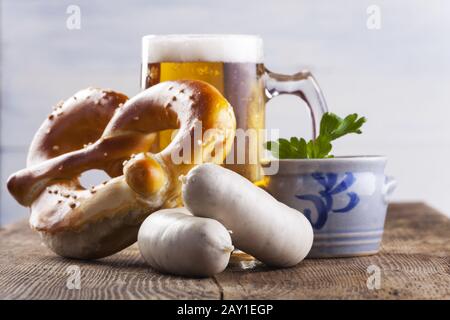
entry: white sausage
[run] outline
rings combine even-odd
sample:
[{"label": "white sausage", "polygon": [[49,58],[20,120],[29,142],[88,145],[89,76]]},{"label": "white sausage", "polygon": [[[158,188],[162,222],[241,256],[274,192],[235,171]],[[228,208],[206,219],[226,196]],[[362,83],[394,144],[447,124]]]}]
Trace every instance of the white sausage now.
[{"label": "white sausage", "polygon": [[140,252],[149,265],[160,272],[188,276],[210,276],[222,272],[228,264],[233,247],[229,233],[217,220],[192,216],[185,208],[161,209],[147,217],[141,226],[138,235],[138,244]]},{"label": "white sausage", "polygon": [[194,215],[216,219],[231,231],[231,236],[234,246],[253,256],[259,260],[269,265],[283,267],[287,267],[295,265],[305,258],[311,248],[313,240],[313,230],[311,224],[301,212],[297,211],[278,201],[268,193],[237,173],[214,164],[203,164],[193,168],[183,180],[182,192],[184,203],[188,210]]}]

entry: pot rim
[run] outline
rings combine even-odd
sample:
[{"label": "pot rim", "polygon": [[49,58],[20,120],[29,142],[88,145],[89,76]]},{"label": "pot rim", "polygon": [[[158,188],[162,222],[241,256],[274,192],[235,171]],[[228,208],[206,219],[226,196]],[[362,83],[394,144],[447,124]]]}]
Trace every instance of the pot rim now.
[{"label": "pot rim", "polygon": [[309,159],[282,159],[270,158],[262,159],[262,166],[269,164],[271,162],[290,163],[290,162],[294,163],[298,163],[327,162],[342,162],[350,160],[359,161],[376,161],[387,160],[387,156],[381,155],[353,155],[349,156],[336,156],[332,158]]},{"label": "pot rim", "polygon": [[361,172],[365,172],[369,171],[374,172],[383,172],[387,162],[387,157],[379,155],[356,155],[352,156],[337,156],[333,158],[317,159],[264,159],[260,161],[265,175],[288,174],[306,174],[318,171],[324,171],[343,172],[348,171]]}]

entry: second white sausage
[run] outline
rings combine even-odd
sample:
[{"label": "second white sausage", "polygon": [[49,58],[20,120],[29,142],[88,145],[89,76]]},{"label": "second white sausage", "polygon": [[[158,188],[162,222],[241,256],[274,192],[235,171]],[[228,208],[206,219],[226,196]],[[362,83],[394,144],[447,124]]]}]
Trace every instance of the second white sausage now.
[{"label": "second white sausage", "polygon": [[295,265],[305,258],[311,248],[313,240],[313,230],[311,224],[302,213],[278,201],[268,193],[237,173],[214,164],[202,164],[192,169],[183,180],[182,192],[184,204],[191,213],[197,216],[216,219],[231,231],[231,236],[234,246],[253,256],[259,260],[271,266],[286,267]]}]

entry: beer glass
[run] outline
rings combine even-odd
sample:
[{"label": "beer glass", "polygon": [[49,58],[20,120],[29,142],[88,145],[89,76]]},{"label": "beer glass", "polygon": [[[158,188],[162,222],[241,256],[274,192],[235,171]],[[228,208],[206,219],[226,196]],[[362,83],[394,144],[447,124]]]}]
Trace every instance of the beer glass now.
[{"label": "beer glass", "polygon": [[[265,128],[265,103],[279,94],[292,94],[301,98],[307,104],[311,117],[313,134],[315,138],[320,117],[326,110],[326,104],[322,93],[317,83],[309,71],[302,71],[293,75],[284,75],[271,72],[264,67],[263,58],[263,41],[259,36],[249,35],[206,35],[152,35],[144,36],[142,40],[142,63],[141,86],[143,90],[162,81],[187,79],[202,80],[216,87],[225,97],[233,107],[236,118],[237,129],[241,132],[258,132]],[[260,156],[264,141],[260,133],[250,138],[244,138],[244,150],[245,162],[237,161],[238,154],[243,150],[237,150],[238,144],[236,140],[231,151],[231,162],[228,156],[224,166],[244,176],[254,182],[261,178]],[[159,149],[164,148],[170,141],[171,131],[160,132],[159,143]]]}]

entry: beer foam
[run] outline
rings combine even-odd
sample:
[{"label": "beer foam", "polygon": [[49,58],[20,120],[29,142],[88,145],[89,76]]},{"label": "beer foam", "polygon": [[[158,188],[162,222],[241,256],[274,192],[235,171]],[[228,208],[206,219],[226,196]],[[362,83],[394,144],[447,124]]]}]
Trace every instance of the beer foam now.
[{"label": "beer foam", "polygon": [[246,63],[263,63],[263,41],[259,36],[247,35],[149,35],[142,38],[142,57],[144,63],[171,62],[193,62],[198,61],[213,62]]}]

